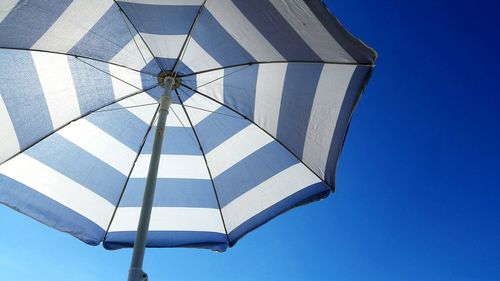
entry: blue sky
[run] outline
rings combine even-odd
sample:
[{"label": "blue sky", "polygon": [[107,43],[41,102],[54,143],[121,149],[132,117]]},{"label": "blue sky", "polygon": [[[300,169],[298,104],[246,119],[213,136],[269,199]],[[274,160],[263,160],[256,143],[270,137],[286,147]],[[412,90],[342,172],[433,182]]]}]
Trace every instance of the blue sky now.
[{"label": "blue sky", "polygon": [[[341,159],[337,177],[337,192],[326,200],[288,212],[250,234],[225,253],[188,249],[148,249],[144,268],[154,280],[500,280],[500,116],[499,103],[500,29],[498,23],[498,5],[493,1],[387,1],[337,0],[326,1],[332,11],[352,33],[377,50],[379,57],[373,77],[355,113]],[[0,205],[0,280],[126,280],[131,250],[106,251],[101,247],[90,247],[70,236],[53,230]]]}]

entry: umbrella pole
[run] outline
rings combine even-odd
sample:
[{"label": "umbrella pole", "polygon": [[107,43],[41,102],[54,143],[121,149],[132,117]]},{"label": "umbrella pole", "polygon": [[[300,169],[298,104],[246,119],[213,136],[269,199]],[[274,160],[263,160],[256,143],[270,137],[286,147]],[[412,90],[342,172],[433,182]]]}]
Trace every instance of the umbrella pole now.
[{"label": "umbrella pole", "polygon": [[142,269],[148,231],[154,196],[161,150],[163,139],[166,120],[171,102],[170,92],[174,83],[174,79],[171,77],[165,77],[164,84],[164,94],[160,97],[159,116],[152,151],[143,201],[134,246],[133,254],[129,271],[128,281],[140,281],[147,280],[147,274]]}]

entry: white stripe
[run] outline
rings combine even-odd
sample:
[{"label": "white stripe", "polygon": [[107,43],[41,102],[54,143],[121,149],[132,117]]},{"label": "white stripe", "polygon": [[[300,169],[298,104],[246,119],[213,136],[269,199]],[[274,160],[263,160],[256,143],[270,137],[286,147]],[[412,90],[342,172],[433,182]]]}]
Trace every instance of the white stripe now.
[{"label": "white stripe", "polygon": [[284,64],[263,64],[259,65],[256,87],[256,92],[254,114],[254,121],[272,135],[276,137],[279,118],[281,100],[285,79],[287,64],[283,63]]},{"label": "white stripe", "polygon": [[274,140],[255,125],[250,125],[240,131],[205,155],[210,166],[211,173],[213,178],[217,177],[219,175],[237,163],[267,144]]},{"label": "white stripe", "polygon": [[50,28],[32,47],[32,49],[43,49],[57,51],[65,53],[75,46],[89,31],[107,11],[114,3],[113,1],[91,0],[74,0],[57,20]]},{"label": "white stripe", "polygon": [[114,209],[114,205],[95,193],[64,175],[56,171],[35,159],[25,154],[21,154],[0,166],[0,173],[5,175],[56,201],[78,213],[92,221],[104,229],[106,229],[110,220]]},{"label": "white stripe", "polygon": [[120,0],[120,2],[124,2],[140,4],[159,5],[172,5],[181,6],[196,5],[200,5],[202,4],[202,0]]},{"label": "white stripe", "polygon": [[18,142],[17,136],[9,114],[3,100],[2,96],[0,94],[0,129],[1,127],[0,134],[0,163],[1,163],[16,153],[20,151],[20,146]]},{"label": "white stripe", "polygon": [[224,101],[224,70],[223,69],[219,70],[216,70],[203,73],[196,75],[197,90],[220,101]]},{"label": "white stripe", "polygon": [[42,87],[52,122],[53,128],[58,128],[77,117],[81,115],[77,96],[67,56],[63,55],[40,52],[31,52],[32,57],[34,62],[40,83]]},{"label": "white stripe", "polygon": [[[187,35],[161,35],[142,33],[141,34],[156,57],[165,58],[176,59],[181,49]],[[222,66],[213,58],[192,38],[191,38],[188,45],[182,62],[194,72],[215,68],[219,68]]]},{"label": "white stripe", "polygon": [[295,1],[269,0],[287,21],[301,37],[312,50],[324,61],[333,61],[356,62],[340,45],[331,35],[308,7],[304,1]]},{"label": "white stripe", "polygon": [[230,232],[243,223],[258,214],[282,200],[299,191],[313,184],[321,181],[302,164],[298,163],[277,174],[255,187],[248,191],[225,206],[222,210],[227,231]]},{"label": "white stripe", "polygon": [[[124,107],[132,107],[126,109],[145,123],[148,125],[151,124],[152,119],[155,112],[158,106],[157,101],[147,94],[143,93],[129,97],[117,103]],[[152,105],[145,105],[150,104]]]},{"label": "white stripe", "polygon": [[[204,159],[202,155],[169,155],[161,154],[158,172],[158,178],[170,178],[193,179],[210,179]],[[130,177],[133,178],[147,178],[151,154],[140,154]]]},{"label": "white stripe", "polygon": [[194,72],[202,71],[208,69],[219,68],[222,66],[211,56],[192,38],[191,39],[187,47],[186,52],[184,58],[182,62],[187,66]]},{"label": "white stripe", "polygon": [[[175,104],[175,103],[171,105],[170,104],[170,108],[168,112],[167,118],[167,122],[165,123],[165,127],[183,127],[190,128],[189,120],[184,112],[184,110],[180,104]],[[158,122],[158,118],[155,123],[155,127]],[[166,134],[168,134],[168,130],[167,128]]]},{"label": "white stripe", "polygon": [[187,35],[164,35],[144,33],[141,32],[141,35],[156,57],[163,58],[167,58],[176,59],[181,49],[185,39]]},{"label": "white stripe", "polygon": [[[184,111],[183,107],[179,104],[171,104],[169,111],[169,114],[167,115],[166,126],[167,127],[184,127],[189,128],[190,124],[188,119]],[[158,120],[156,120],[154,125],[156,126]],[[167,129],[166,133],[168,136],[168,128]]]},{"label": "white stripe", "polygon": [[233,3],[228,0],[220,0],[216,1],[207,1],[205,6],[216,19],[231,36],[247,51],[258,61],[285,60],[280,54],[255,27],[254,25],[250,23],[237,7]]},{"label": "white stripe", "polygon": [[[149,231],[203,231],[210,232],[225,233],[220,214],[219,209],[201,208],[167,207],[153,207],[149,227]],[[127,231],[136,231],[138,224],[141,208],[139,207],[119,207],[117,211],[109,230],[110,232]]]},{"label": "white stripe", "polygon": [[19,0],[4,0],[0,1],[0,23],[3,21],[14,8],[16,5],[18,1]]},{"label": "white stripe", "polygon": [[123,174],[128,176],[131,167],[136,156],[136,152],[131,149],[102,130],[85,119],[80,119],[80,120],[65,127],[57,132],[60,135],[91,154],[103,161]]},{"label": "white stripe", "polygon": [[221,105],[197,94],[194,94],[188,99],[183,103],[187,106],[186,109],[192,122],[193,126],[195,126],[203,120],[221,107]]},{"label": "white stripe", "polygon": [[150,51],[147,48],[140,36],[136,34],[134,38],[129,41],[110,61],[110,62],[122,65],[125,65],[133,69],[139,70],[145,67],[153,58]]},{"label": "white stripe", "polygon": [[340,109],[352,76],[357,66],[345,65],[342,66],[325,64],[321,73],[314,99],[306,135],[302,159],[310,167],[321,177],[324,178],[326,164],[328,159],[328,154],[334,133]]},{"label": "white stripe", "polygon": [[[118,78],[111,77],[114,95],[115,99],[118,99],[138,91],[142,88],[142,82],[141,78],[140,73],[126,68],[117,66],[109,63],[109,70],[111,75]],[[119,79],[123,80],[121,82]],[[124,81],[128,83],[122,82]]]}]

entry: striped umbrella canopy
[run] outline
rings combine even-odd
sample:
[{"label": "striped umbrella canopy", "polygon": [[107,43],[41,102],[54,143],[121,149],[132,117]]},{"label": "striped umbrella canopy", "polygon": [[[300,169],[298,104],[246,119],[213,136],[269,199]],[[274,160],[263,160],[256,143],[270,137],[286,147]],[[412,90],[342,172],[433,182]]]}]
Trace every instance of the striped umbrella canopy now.
[{"label": "striped umbrella canopy", "polygon": [[[247,233],[287,210],[328,196],[335,189],[335,170],[353,111],[372,72],[376,53],[345,30],[320,0],[122,0],[1,0],[0,9],[0,202],[45,224],[70,234],[90,245],[102,244],[107,250],[134,246],[149,171],[154,197],[151,214],[146,225],[146,247],[196,247],[224,251]],[[150,171],[156,160],[157,172]]]}]

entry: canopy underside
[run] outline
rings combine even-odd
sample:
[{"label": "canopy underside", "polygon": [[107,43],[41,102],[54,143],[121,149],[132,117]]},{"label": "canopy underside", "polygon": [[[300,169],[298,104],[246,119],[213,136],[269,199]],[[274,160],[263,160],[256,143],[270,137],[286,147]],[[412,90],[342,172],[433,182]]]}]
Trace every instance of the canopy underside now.
[{"label": "canopy underside", "polygon": [[176,70],[183,83],[172,95],[173,102],[167,122],[147,247],[199,247],[223,251],[247,233],[290,208],[326,197],[335,185],[335,171],[352,112],[371,74],[375,53],[345,31],[320,1],[242,1],[175,1],[133,0],[121,1],[83,0],[39,1],[4,1],[0,6],[0,164],[0,202],[54,228],[68,233],[91,245],[102,243],[109,249],[133,246],[154,134],[158,99],[163,90],[158,84],[157,76],[160,72]]}]

